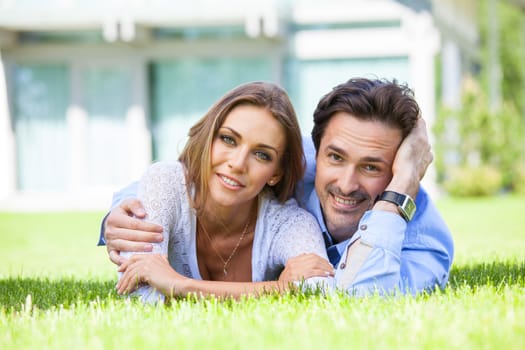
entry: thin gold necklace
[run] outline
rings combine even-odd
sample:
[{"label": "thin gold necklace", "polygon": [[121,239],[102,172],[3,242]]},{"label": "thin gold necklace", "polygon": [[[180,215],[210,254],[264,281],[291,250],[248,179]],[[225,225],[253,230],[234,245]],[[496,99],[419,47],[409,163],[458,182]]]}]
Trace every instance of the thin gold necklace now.
[{"label": "thin gold necklace", "polygon": [[222,256],[214,246],[210,237],[207,231],[200,221],[198,221],[199,226],[200,226],[208,239],[210,243],[210,245],[218,257],[219,257],[223,264],[223,270],[224,276],[227,276],[228,272],[227,271],[227,266],[235,254],[238,248],[246,233],[250,223],[250,218],[248,218],[248,220],[244,227],[243,231],[236,245],[229,256],[227,260],[224,260]]}]

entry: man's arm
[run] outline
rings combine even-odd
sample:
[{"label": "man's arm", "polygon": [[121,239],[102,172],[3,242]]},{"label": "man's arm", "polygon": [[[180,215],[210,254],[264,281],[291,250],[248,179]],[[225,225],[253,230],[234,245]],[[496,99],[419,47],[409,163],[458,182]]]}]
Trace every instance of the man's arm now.
[{"label": "man's arm", "polygon": [[397,291],[414,294],[426,290],[431,290],[438,286],[444,287],[448,279],[453,257],[453,242],[450,232],[433,204],[422,188],[416,198],[417,212],[413,219],[408,225],[399,215],[384,211],[368,211],[359,223],[359,230],[355,235],[356,240],[349,245],[343,255],[336,272],[336,279],[338,287],[347,290],[350,294],[363,295],[378,292],[383,294]]},{"label": "man's arm", "polygon": [[[138,183],[136,181],[131,183],[127,186],[114,193],[112,198],[111,209],[112,210],[119,206],[123,202],[127,199],[132,199],[137,197]],[[110,210],[104,217],[101,223],[99,236],[99,240],[98,244],[99,246],[106,245],[105,237],[106,224],[108,216],[112,213]],[[146,216],[142,207],[142,212],[137,212],[138,215]]]},{"label": "man's arm", "polygon": [[102,220],[99,238],[99,245],[106,245],[110,260],[119,266],[124,260],[120,255],[120,251],[139,252],[151,252],[153,248],[152,243],[158,243],[162,241],[162,227],[142,220],[147,215],[141,203],[136,199],[138,187],[138,182],[134,182],[125,188],[115,193],[112,202],[112,209]]}]

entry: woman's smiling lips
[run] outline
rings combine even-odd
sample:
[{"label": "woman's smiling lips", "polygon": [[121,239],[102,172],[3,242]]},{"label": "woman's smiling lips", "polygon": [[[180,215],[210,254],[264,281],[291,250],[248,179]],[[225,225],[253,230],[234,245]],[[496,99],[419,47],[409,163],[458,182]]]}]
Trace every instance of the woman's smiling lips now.
[{"label": "woman's smiling lips", "polygon": [[229,187],[236,188],[244,187],[240,182],[233,178],[226,176],[222,174],[218,174],[218,176],[224,184],[225,184]]}]

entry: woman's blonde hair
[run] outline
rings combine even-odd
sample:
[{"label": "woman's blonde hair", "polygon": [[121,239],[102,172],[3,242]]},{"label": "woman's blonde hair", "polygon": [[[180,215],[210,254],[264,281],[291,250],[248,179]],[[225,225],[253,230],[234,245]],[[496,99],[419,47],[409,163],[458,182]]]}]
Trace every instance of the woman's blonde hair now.
[{"label": "woman's blonde hair", "polygon": [[[280,161],[283,176],[278,183],[270,188],[281,203],[292,197],[297,185],[304,175],[305,161],[302,145],[302,140],[299,126],[293,106],[285,90],[274,84],[265,82],[251,82],[239,86],[230,91],[214,104],[210,109],[189,131],[189,138],[179,158],[187,170],[187,180],[188,186],[194,185],[193,207],[198,210],[206,201],[208,194],[208,182],[211,172],[211,148],[218,131],[231,111],[236,107],[242,105],[251,105],[263,108],[270,112],[281,125],[285,133],[285,149]],[[200,203],[194,202],[197,197]]]}]

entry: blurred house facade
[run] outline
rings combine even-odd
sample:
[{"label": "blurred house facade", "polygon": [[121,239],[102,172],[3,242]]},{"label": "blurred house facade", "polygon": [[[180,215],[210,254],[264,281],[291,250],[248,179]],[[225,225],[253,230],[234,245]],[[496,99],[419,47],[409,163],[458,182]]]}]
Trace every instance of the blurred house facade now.
[{"label": "blurred house facade", "polygon": [[[319,98],[332,87],[354,76],[394,78],[412,86],[430,128],[436,111],[436,56],[442,56],[441,96],[452,106],[459,101],[461,75],[476,58],[475,1],[310,0],[268,1],[237,0],[223,1],[204,0],[182,1],[152,0],[49,0],[45,2],[26,0],[0,0],[0,210],[107,209],[113,191],[138,178],[151,161],[176,158],[184,143],[187,130],[226,91],[243,82],[255,80],[273,81],[286,88],[294,102],[304,135],[312,128],[312,113]],[[424,180],[427,187],[434,187],[431,170]]]}]

